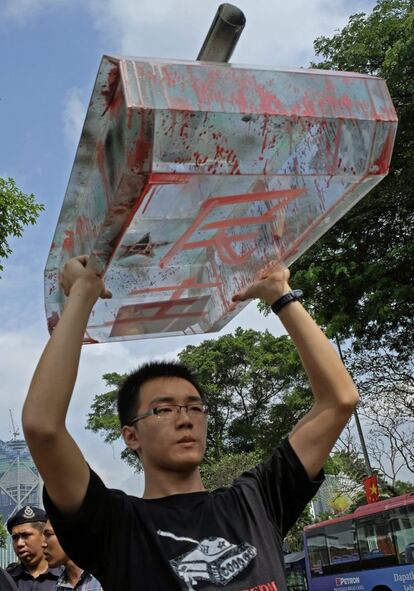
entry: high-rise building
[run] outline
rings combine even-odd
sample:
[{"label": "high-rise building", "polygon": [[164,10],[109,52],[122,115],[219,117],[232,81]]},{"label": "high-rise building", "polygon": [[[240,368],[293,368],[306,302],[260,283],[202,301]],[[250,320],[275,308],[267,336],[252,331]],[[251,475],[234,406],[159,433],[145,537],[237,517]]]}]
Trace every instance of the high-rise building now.
[{"label": "high-rise building", "polygon": [[[4,524],[17,511],[26,505],[42,507],[42,482],[36,467],[33,461],[26,443],[23,439],[18,438],[16,433],[13,439],[7,442],[0,441],[0,515]],[[10,537],[8,537],[5,548],[0,549],[0,566],[5,566],[16,559],[13,550]]]},{"label": "high-rise building", "polygon": [[41,480],[37,469],[32,459],[26,443],[23,439],[15,438],[7,442],[0,441],[0,513],[4,522],[18,510],[26,505],[42,507],[41,486]]}]

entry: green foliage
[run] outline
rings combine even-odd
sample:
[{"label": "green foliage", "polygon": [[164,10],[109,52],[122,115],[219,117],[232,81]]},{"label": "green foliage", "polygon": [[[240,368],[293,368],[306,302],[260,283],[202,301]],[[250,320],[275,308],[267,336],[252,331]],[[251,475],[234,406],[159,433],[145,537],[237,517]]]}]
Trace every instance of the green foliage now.
[{"label": "green foliage", "polygon": [[399,126],[389,175],[345,216],[334,227],[294,264],[295,281],[306,293],[306,305],[311,308],[318,322],[326,327],[329,336],[339,335],[340,339],[354,337],[357,347],[374,349],[381,344],[400,353],[413,351],[413,324],[414,310],[412,282],[412,270],[414,266],[414,245],[412,239],[414,232],[414,192],[411,180],[414,176],[414,2],[410,0],[379,0],[371,14],[360,13],[351,17],[347,26],[332,37],[320,37],[315,42],[315,52],[323,60],[313,67],[326,69],[355,71],[378,75],[386,79],[399,119]]},{"label": "green foliage", "polygon": [[[117,392],[125,376],[112,371],[112,373],[103,374],[102,378],[111,390],[95,396],[91,407],[91,411],[88,415],[86,428],[103,436],[105,442],[110,444],[120,439],[121,431],[117,413]],[[126,448],[121,452],[121,458],[125,461],[138,472],[142,470],[142,466],[137,456],[130,449]]]},{"label": "green foliage", "polygon": [[365,476],[366,478],[367,470],[364,461],[356,450],[349,450],[344,449],[333,452],[328,459],[324,467],[326,474],[338,475],[343,474],[349,477],[353,481],[361,484]]},{"label": "green foliage", "polygon": [[397,495],[402,495],[414,492],[414,483],[405,481],[397,480],[394,485]]},{"label": "green foliage", "polygon": [[313,521],[310,509],[310,505],[307,505],[302,513],[296,522],[287,534],[286,539],[288,544],[289,552],[297,552],[303,550],[303,530],[306,525],[310,525]]},{"label": "green foliage", "polygon": [[205,461],[201,467],[201,474],[204,485],[209,490],[214,490],[217,488],[230,486],[234,479],[244,472],[251,469],[264,459],[263,453],[259,450],[249,452],[233,453],[224,454],[220,459],[209,463]]},{"label": "green foliage", "polygon": [[0,548],[2,548],[6,547],[6,542],[8,534],[8,533],[3,523],[2,517],[0,514]]},{"label": "green foliage", "polygon": [[[22,235],[24,226],[35,224],[41,211],[44,210],[44,205],[35,203],[35,198],[33,194],[26,194],[20,191],[12,178],[4,179],[0,177],[0,259],[8,258],[12,252],[7,239],[12,236],[19,237]],[[0,262],[0,272],[4,269]]]},{"label": "green foliage", "polygon": [[111,443],[118,439],[120,435],[120,426],[117,414],[116,402],[117,398],[117,391],[125,377],[115,372],[103,374],[102,378],[105,382],[107,387],[112,389],[95,397],[91,407],[91,411],[88,416],[87,428],[104,436],[104,442]]},{"label": "green foliage", "polygon": [[237,453],[253,451],[259,449],[268,454],[280,440],[287,435],[296,423],[310,407],[312,399],[305,373],[296,350],[290,339],[284,336],[276,338],[267,331],[263,332],[238,328],[233,335],[226,335],[215,340],[206,340],[197,347],[189,346],[179,354],[179,358],[196,373],[205,392],[210,410],[207,458],[211,460],[220,458],[223,453]]}]

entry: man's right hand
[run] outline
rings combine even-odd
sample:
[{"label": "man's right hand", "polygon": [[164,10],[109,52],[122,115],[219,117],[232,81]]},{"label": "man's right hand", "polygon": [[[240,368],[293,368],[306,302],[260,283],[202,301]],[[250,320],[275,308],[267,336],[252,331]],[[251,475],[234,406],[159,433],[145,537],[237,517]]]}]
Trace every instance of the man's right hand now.
[{"label": "man's right hand", "polygon": [[65,264],[60,277],[61,287],[67,297],[64,311],[52,334],[35,371],[24,406],[22,419],[25,436],[33,458],[42,477],[50,497],[59,510],[66,513],[71,513],[78,510],[85,496],[89,480],[89,468],[80,450],[66,428],[66,417],[77,374],[82,344],[89,316],[97,298],[110,298],[111,294],[105,287],[103,279],[88,265],[88,257],[80,256],[71,259]]},{"label": "man's right hand", "polygon": [[88,266],[88,256],[84,255],[75,257],[66,262],[60,274],[60,284],[65,296],[75,293],[88,295],[96,301],[100,297],[105,299],[112,298],[111,292],[106,288],[102,277],[97,274],[93,269]]}]

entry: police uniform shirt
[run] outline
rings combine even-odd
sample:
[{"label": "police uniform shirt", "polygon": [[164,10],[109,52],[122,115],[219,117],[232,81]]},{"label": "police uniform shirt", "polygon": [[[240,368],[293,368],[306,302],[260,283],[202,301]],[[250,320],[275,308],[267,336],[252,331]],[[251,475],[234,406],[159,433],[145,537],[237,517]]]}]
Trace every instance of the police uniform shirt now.
[{"label": "police uniform shirt", "polygon": [[13,580],[9,574],[4,570],[0,567],[0,591],[17,591],[17,588]]},{"label": "police uniform shirt", "polygon": [[55,591],[57,581],[62,571],[62,567],[51,569],[49,569],[35,578],[27,571],[23,568],[22,564],[18,564],[8,569],[9,574],[11,575],[15,582],[19,591]]}]

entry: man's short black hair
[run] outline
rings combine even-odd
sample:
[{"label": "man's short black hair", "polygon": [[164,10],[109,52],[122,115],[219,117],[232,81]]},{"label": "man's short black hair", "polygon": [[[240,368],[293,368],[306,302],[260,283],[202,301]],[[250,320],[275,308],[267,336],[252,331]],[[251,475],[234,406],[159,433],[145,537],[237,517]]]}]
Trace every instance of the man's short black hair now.
[{"label": "man's short black hair", "polygon": [[141,386],[146,382],[158,378],[171,377],[181,378],[191,383],[197,390],[204,401],[204,394],[197,379],[190,369],[185,365],[176,361],[156,361],[147,363],[128,375],[122,384],[118,392],[117,405],[118,415],[121,426],[129,425],[136,415],[139,402],[139,394]]}]

